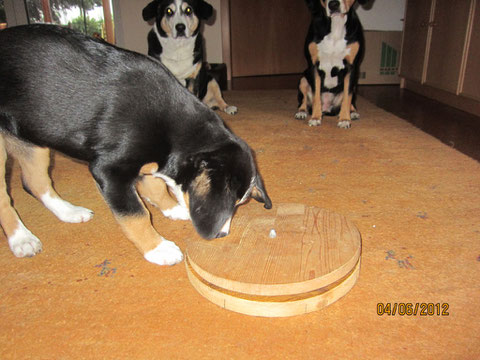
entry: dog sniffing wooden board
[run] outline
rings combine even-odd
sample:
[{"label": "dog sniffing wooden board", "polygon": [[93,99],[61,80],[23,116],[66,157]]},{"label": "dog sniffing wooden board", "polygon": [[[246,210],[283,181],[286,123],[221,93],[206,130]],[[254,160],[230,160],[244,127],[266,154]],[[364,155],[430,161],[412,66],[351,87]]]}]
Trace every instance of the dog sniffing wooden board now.
[{"label": "dog sniffing wooden board", "polygon": [[[187,240],[186,261],[187,272],[192,285],[205,297],[216,304],[230,310],[255,316],[288,316],[302,314],[323,308],[346,294],[354,285],[359,273],[361,249],[361,237],[356,227],[343,216],[320,208],[290,203],[277,204],[270,212],[251,203],[240,208],[233,220],[230,235],[224,238],[208,241],[196,237]],[[275,230],[276,236],[271,236],[271,229]]]}]

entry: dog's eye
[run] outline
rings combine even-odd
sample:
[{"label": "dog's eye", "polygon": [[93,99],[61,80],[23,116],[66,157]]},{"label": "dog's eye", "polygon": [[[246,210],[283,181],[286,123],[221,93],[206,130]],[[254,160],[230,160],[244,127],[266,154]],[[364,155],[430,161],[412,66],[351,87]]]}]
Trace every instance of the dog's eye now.
[{"label": "dog's eye", "polygon": [[185,14],[188,15],[192,15],[193,11],[191,7],[187,7],[185,10]]},{"label": "dog's eye", "polygon": [[174,15],[174,11],[170,8],[167,8],[166,13],[166,15],[170,17]]}]

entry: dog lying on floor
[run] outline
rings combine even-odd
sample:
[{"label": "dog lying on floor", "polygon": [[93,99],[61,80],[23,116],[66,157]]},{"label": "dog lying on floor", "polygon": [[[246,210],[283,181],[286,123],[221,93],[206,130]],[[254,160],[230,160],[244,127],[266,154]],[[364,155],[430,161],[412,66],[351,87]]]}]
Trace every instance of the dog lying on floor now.
[{"label": "dog lying on floor", "polygon": [[[155,59],[122,49],[64,28],[52,25],[32,25],[9,28],[0,31],[0,154],[2,175],[4,179],[7,151],[17,159],[21,168],[24,187],[62,221],[75,223],[89,221],[93,215],[90,210],[73,205],[60,198],[52,187],[48,172],[50,147],[87,163],[100,191],[127,237],[134,243],[148,261],[161,265],[170,265],[180,262],[184,256],[178,247],[158,234],[151,224],[150,215],[137,193],[158,205],[165,215],[175,219],[191,219],[198,233],[207,240],[227,235],[235,207],[251,197],[265,203],[266,209],[272,206],[256,167],[251,149],[228,129],[217,114],[203,104],[185,88]],[[32,256],[41,251],[42,243],[24,225],[12,205],[5,184],[2,180],[0,192],[0,221],[12,251],[18,257]]]},{"label": "dog lying on floor", "polygon": [[174,74],[177,79],[208,106],[212,108],[217,108],[231,115],[237,114],[236,106],[229,106],[224,100],[218,83],[209,71],[209,64],[204,62],[203,47],[203,35],[199,32],[201,20],[207,20],[213,15],[213,6],[202,0],[154,0],[144,8],[142,14],[145,21],[154,21],[153,27],[148,36],[148,54],[158,59]]},{"label": "dog lying on floor", "polygon": [[[353,8],[355,0],[305,0],[312,14],[312,21],[305,41],[305,54],[308,63],[308,67],[300,81],[298,94],[299,106],[294,118],[301,119],[306,119],[310,111],[312,115],[308,123],[311,127],[320,125],[324,114],[332,116],[339,115],[337,126],[343,128],[350,128],[352,120],[360,119],[355,106],[355,94],[360,62],[363,56],[364,44],[363,30],[360,21]],[[364,4],[369,0],[359,0],[359,3]]]}]

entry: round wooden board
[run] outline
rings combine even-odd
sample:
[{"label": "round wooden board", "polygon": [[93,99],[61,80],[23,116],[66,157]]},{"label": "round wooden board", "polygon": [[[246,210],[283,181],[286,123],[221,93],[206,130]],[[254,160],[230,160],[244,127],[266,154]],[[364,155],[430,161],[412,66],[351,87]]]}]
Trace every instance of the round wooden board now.
[{"label": "round wooden board", "polygon": [[[320,309],[332,303],[344,295],[353,287],[359,275],[361,247],[361,237],[356,227],[343,216],[320,208],[291,203],[278,204],[271,210],[266,210],[258,204],[251,203],[240,208],[233,219],[230,235],[224,238],[207,241],[197,237],[187,239],[186,262],[187,273],[192,284],[201,294],[214,303],[227,309],[250,315],[263,316],[287,316],[301,314]],[[276,237],[269,237],[272,228],[276,233]]]}]

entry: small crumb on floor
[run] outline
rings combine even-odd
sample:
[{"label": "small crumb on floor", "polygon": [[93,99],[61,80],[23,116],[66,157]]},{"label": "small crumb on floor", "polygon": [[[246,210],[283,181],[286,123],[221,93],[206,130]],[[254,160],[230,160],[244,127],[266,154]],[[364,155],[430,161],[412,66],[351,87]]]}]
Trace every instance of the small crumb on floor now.
[{"label": "small crumb on floor", "polygon": [[273,229],[271,229],[269,235],[270,238],[276,238],[277,235],[275,230]]}]

